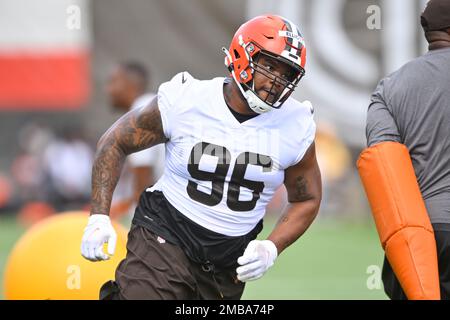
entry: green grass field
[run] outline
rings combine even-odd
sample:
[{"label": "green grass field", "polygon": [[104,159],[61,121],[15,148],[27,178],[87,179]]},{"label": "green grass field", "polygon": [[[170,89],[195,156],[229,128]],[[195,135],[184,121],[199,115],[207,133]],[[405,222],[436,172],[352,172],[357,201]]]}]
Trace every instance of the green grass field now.
[{"label": "green grass field", "polygon": [[20,237],[24,230],[21,226],[16,223],[15,219],[8,217],[0,217],[0,299],[3,299],[3,273],[8,255],[14,244]]},{"label": "green grass field", "polygon": [[[376,265],[381,267],[383,255],[375,228],[372,223],[344,223],[334,220],[316,221],[304,235],[293,245],[288,248],[280,255],[275,264],[264,277],[247,285],[243,298],[248,299],[381,299],[388,299],[382,289],[368,290],[367,281],[370,275],[366,273],[369,266]],[[271,231],[272,225],[267,225],[260,237]]]},{"label": "green grass field", "polygon": [[[381,266],[383,255],[373,223],[357,223],[341,222],[335,219],[323,219],[315,222],[303,237],[281,254],[274,265],[264,277],[257,281],[248,283],[243,299],[387,299],[382,289],[369,290],[366,283],[370,275],[365,272],[370,265],[376,265]],[[11,218],[0,218],[0,298],[3,298],[3,272],[7,257],[15,242],[23,232],[23,228],[16,224],[15,220]],[[267,221],[260,238],[270,232],[274,224]]]}]

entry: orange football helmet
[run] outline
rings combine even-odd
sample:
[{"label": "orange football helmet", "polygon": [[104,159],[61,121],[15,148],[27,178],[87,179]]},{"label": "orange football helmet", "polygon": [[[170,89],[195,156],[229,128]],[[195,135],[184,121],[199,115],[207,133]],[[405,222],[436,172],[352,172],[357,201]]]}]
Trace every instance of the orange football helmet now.
[{"label": "orange football helmet", "polygon": [[[306,49],[304,40],[297,26],[288,20],[282,17],[274,15],[262,15],[254,18],[245,23],[238,29],[233,38],[229,50],[222,48],[226,55],[225,63],[238,86],[248,103],[251,109],[257,113],[264,113],[282,105],[292,93],[300,80],[305,75],[306,53]],[[293,70],[292,76],[287,78],[281,77],[267,70],[257,62],[262,55],[278,60],[290,66]],[[269,94],[264,100],[259,97],[254,88],[253,75],[258,72],[273,79],[273,84]],[[278,94],[273,91],[275,84],[282,84],[284,89]],[[269,101],[269,96],[275,97]]]}]

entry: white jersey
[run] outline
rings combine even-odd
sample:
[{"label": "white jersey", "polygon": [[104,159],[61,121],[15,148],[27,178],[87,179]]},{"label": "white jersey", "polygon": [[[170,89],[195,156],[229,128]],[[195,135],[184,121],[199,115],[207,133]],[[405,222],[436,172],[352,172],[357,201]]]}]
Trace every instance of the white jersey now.
[{"label": "white jersey", "polygon": [[170,140],[166,144],[166,161],[163,175],[156,185],[148,191],[160,190],[175,208],[192,221],[212,231],[229,236],[240,236],[249,233],[264,216],[266,207],[278,187],[284,182],[284,170],[299,162],[314,140],[315,126],[311,109],[292,98],[288,99],[281,108],[257,116],[240,124],[229,109],[224,99],[223,90],[224,77],[205,81],[196,80],[186,72],[175,75],[172,80],[161,85],[158,92],[158,102],[165,136]]}]

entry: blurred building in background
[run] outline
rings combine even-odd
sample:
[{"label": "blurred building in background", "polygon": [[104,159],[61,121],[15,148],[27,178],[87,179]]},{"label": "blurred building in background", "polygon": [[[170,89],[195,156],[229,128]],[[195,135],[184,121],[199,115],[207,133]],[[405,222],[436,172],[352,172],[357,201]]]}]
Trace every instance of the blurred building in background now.
[{"label": "blurred building in background", "polygon": [[[306,74],[295,94],[297,99],[313,101],[318,125],[317,146],[324,183],[323,215],[333,214],[368,217],[368,209],[354,164],[359,153],[365,144],[364,125],[369,96],[379,79],[410,59],[426,51],[418,17],[425,4],[425,0],[197,0],[39,0],[0,0],[0,211],[15,212],[26,202],[46,201],[59,210],[70,202],[80,206],[87,201],[89,192],[89,170],[96,142],[100,136],[120,115],[111,113],[104,92],[104,83],[110,69],[116,62],[131,59],[144,62],[152,72],[152,83],[148,90],[155,92],[159,84],[184,69],[199,79],[226,75],[221,47],[228,46],[234,32],[240,24],[250,17],[267,12],[278,13],[298,23],[306,40],[307,52]],[[270,210],[276,213],[285,200],[281,190]]]}]

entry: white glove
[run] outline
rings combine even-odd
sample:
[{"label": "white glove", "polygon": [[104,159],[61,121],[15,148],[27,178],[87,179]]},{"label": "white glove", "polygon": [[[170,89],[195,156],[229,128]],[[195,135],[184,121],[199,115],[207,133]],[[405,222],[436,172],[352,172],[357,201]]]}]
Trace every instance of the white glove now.
[{"label": "white glove", "polygon": [[84,258],[91,261],[98,261],[111,259],[108,255],[103,252],[103,245],[106,241],[108,244],[108,254],[113,255],[115,251],[117,236],[115,231],[111,223],[109,216],[101,214],[94,214],[89,217],[88,224],[85,229],[81,245],[81,253]]},{"label": "white glove", "polygon": [[268,269],[273,265],[276,258],[278,254],[277,249],[275,245],[272,241],[268,240],[254,240],[249,243],[242,256],[238,258],[237,262],[241,266],[236,269],[238,281],[239,280],[243,282],[255,280],[261,278]]}]

